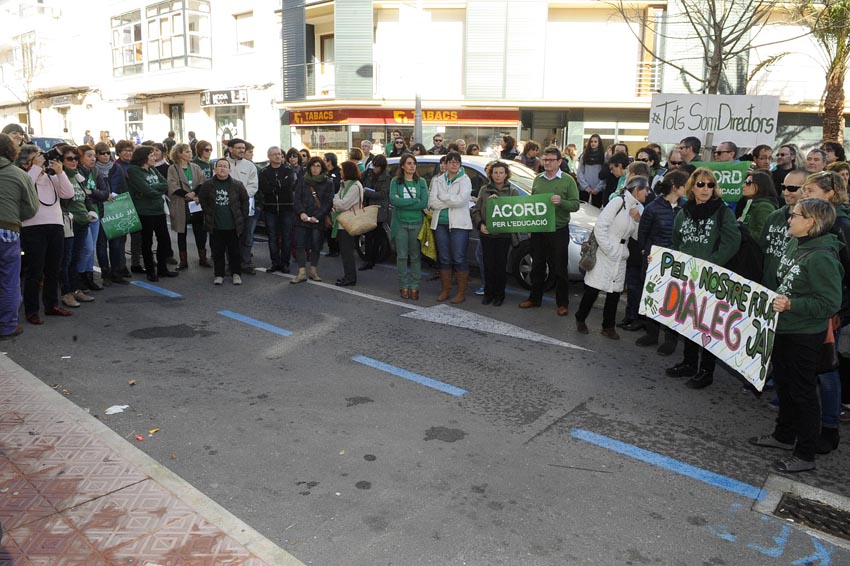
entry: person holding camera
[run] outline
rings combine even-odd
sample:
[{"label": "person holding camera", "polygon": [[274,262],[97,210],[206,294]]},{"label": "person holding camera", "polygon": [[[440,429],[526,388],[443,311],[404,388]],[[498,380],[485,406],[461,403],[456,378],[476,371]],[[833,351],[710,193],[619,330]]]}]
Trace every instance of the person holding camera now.
[{"label": "person holding camera", "polygon": [[25,317],[28,322],[37,325],[44,323],[40,316],[39,296],[41,294],[45,316],[70,316],[72,312],[59,306],[59,288],[64,246],[63,216],[59,199],[71,199],[74,195],[74,189],[62,167],[60,152],[53,150],[47,154],[41,153],[37,145],[26,144],[21,147],[16,164],[27,173],[34,183],[37,191],[39,206],[38,212],[31,218],[22,222],[21,247],[27,259],[23,273],[24,283],[23,296]]}]

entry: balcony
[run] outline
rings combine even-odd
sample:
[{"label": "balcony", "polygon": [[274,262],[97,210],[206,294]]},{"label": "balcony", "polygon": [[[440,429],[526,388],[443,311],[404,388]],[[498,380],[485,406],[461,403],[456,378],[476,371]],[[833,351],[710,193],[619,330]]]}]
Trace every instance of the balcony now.
[{"label": "balcony", "polygon": [[306,85],[304,92],[304,99],[308,100],[317,99],[332,99],[335,95],[335,68],[332,62],[324,63],[309,63],[305,65],[296,65],[289,68],[281,68],[284,87],[284,98],[290,100],[297,100],[301,97],[294,93],[299,93],[301,85]]},{"label": "balcony", "polygon": [[661,67],[663,63],[656,61],[638,62],[636,73],[636,95],[638,98],[651,97],[652,94],[661,92]]}]

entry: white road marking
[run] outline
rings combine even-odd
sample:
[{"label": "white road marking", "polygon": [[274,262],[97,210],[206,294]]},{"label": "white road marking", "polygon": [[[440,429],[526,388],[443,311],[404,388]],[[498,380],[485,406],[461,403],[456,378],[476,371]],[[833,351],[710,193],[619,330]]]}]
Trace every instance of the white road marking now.
[{"label": "white road marking", "polygon": [[565,342],[481,315],[446,305],[439,305],[432,307],[401,315],[403,317],[426,321],[495,334],[552,345],[585,351],[592,351],[580,346]]},{"label": "white road marking", "polygon": [[[426,307],[356,291],[347,287],[339,287],[331,283],[307,281],[308,283],[362,298],[396,306],[412,311],[400,316],[421,320],[516,338],[546,344],[584,351],[593,351],[580,346],[559,340],[507,323],[488,317],[443,304],[430,307]],[[293,275],[276,272],[272,274],[283,278],[294,279]],[[265,271],[265,268],[257,268],[258,271]]]}]

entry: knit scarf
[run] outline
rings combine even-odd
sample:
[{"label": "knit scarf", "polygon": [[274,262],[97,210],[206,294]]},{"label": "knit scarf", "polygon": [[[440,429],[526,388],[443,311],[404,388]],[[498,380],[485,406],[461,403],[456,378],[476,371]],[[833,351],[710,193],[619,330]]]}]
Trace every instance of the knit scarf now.
[{"label": "knit scarf", "polygon": [[98,161],[95,164],[95,169],[98,176],[108,177],[109,173],[114,165],[116,163],[111,160],[106,163],[102,163]]},{"label": "knit scarf", "polygon": [[313,175],[309,173],[305,174],[304,179],[306,183],[314,187],[320,184],[325,182],[328,178],[327,172],[323,172],[318,175]]}]

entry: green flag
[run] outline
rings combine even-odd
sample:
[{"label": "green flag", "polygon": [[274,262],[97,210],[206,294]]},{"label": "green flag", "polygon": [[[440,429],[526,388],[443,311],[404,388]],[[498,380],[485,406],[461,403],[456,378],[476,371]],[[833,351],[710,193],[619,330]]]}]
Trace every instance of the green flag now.
[{"label": "green flag", "polygon": [[705,162],[693,163],[701,167],[705,167],[711,170],[714,174],[722,191],[722,197],[725,202],[738,202],[742,197],[742,188],[752,164],[749,160],[739,162]]}]

